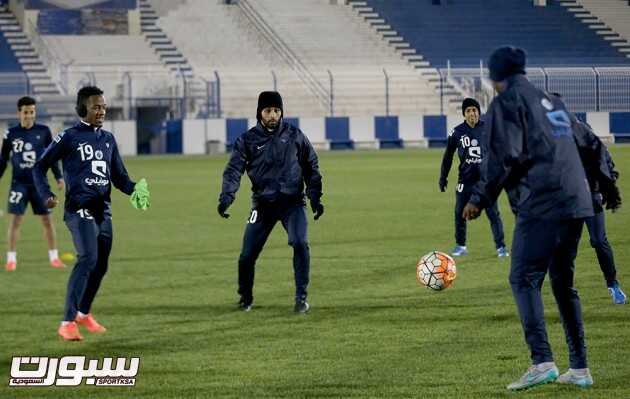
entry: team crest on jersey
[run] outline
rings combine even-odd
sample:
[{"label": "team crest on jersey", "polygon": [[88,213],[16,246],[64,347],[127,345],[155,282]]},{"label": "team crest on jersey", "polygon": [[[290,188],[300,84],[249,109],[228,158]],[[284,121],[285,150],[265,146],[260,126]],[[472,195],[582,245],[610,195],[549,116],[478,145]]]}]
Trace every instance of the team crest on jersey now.
[{"label": "team crest on jersey", "polygon": [[95,154],[95,158],[98,160],[104,159],[103,158],[103,152],[100,150],[96,150],[94,154]]},{"label": "team crest on jersey", "polygon": [[32,144],[29,142],[28,142],[24,144],[24,149],[27,150],[31,150],[32,148]]},{"label": "team crest on jersey", "polygon": [[34,151],[24,151],[22,154],[23,163],[20,163],[20,167],[23,168],[32,168],[36,161],[36,152]]}]

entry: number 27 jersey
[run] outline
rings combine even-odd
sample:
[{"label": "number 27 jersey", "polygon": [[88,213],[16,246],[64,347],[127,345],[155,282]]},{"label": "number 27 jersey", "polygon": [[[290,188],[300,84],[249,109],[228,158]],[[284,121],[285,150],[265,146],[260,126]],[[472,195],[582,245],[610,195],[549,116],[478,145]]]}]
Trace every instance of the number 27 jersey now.
[{"label": "number 27 jersey", "polygon": [[[52,141],[52,136],[48,127],[44,125],[35,124],[30,128],[26,129],[18,125],[8,129],[2,142],[2,148],[0,152],[0,178],[3,175],[9,162],[12,164],[12,183],[31,185],[33,184],[32,169],[38,157],[43,153],[45,149]],[[62,177],[57,163],[50,165],[56,180]]]},{"label": "number 27 jersey", "polygon": [[135,184],[130,179],[120,156],[113,133],[89,125],[84,122],[80,123],[59,134],[36,163],[33,173],[34,181],[38,191],[43,198],[54,196],[45,178],[45,174],[49,167],[60,159],[62,161],[64,178],[66,185],[66,194],[65,207],[67,211],[73,212],[80,209],[99,210],[105,209],[110,203],[111,184],[129,196],[133,191]]}]

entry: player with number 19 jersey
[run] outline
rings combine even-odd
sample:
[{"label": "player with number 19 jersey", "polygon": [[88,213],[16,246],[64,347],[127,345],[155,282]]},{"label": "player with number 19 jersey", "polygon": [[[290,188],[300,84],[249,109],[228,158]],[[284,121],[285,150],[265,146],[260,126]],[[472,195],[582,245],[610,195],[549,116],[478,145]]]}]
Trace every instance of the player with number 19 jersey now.
[{"label": "player with number 19 jersey", "polygon": [[129,177],[120,156],[114,135],[110,132],[81,121],[76,125],[59,134],[47,149],[37,163],[33,172],[34,181],[38,191],[43,198],[49,198],[53,196],[45,176],[46,170],[58,160],[62,160],[66,191],[65,208],[66,212],[76,212],[80,210],[87,210],[94,216],[98,218],[110,212],[110,204],[111,184],[124,193],[129,195],[133,192],[135,184]]}]

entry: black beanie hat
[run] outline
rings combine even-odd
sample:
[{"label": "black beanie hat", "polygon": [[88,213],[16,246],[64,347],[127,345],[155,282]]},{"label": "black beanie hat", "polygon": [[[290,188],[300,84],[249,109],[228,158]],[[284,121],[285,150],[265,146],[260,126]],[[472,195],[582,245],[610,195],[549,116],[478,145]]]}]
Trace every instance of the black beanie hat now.
[{"label": "black beanie hat", "polygon": [[490,72],[490,79],[496,82],[502,81],[511,76],[517,74],[525,74],[526,57],[526,53],[523,49],[511,46],[503,46],[494,50],[489,59],[488,64]]},{"label": "black beanie hat", "polygon": [[465,115],[465,110],[471,106],[477,108],[477,109],[480,115],[481,113],[480,105],[475,99],[471,98],[467,98],[463,100],[462,107],[462,114]]},{"label": "black beanie hat", "polygon": [[283,106],[283,102],[280,93],[273,91],[264,91],[259,94],[256,117],[259,122],[261,119],[261,113],[264,108],[273,107],[279,108],[282,112],[282,116],[284,116]]}]

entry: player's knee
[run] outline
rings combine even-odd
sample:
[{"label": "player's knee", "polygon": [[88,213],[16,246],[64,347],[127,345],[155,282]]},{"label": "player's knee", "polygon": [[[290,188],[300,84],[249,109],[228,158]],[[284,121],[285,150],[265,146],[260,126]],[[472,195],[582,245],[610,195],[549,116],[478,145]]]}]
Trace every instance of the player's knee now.
[{"label": "player's knee", "polygon": [[511,286],[513,287],[517,287],[521,284],[522,280],[522,276],[519,275],[515,273],[510,273],[508,280]]},{"label": "player's knee", "polygon": [[49,215],[43,215],[42,218],[42,222],[43,226],[47,228],[51,228],[52,227],[52,223],[51,219]]},{"label": "player's knee", "polygon": [[576,298],[578,296],[577,291],[570,282],[564,279],[559,278],[557,279],[551,279],[551,283],[552,291],[557,300],[570,299]]},{"label": "player's knee", "polygon": [[590,244],[592,248],[596,249],[605,248],[608,246],[608,242],[606,238],[607,237],[599,237],[590,239]]},{"label": "player's knee", "polygon": [[94,270],[94,273],[102,276],[105,275],[108,269],[108,264],[106,263],[101,262],[97,262],[96,266]]},{"label": "player's knee", "polygon": [[10,228],[17,229],[21,226],[23,220],[23,216],[21,215],[14,215],[14,216],[11,220]]},{"label": "player's knee", "polygon": [[528,290],[542,287],[541,286],[544,278],[544,273],[540,273],[538,272],[534,273],[516,270],[510,272],[509,278],[509,282],[513,289],[517,290]]},{"label": "player's knee", "polygon": [[309,249],[308,243],[306,239],[297,238],[299,239],[294,239],[290,241],[289,240],[289,245],[295,249],[293,250],[304,251],[308,251]]},{"label": "player's knee", "polygon": [[94,270],[96,267],[98,260],[98,256],[96,252],[89,251],[91,252],[85,252],[81,254],[78,255],[78,261],[77,263],[82,265],[84,267],[89,270]]},{"label": "player's knee", "polygon": [[239,257],[239,266],[247,266],[256,262],[256,258],[255,254],[251,251],[242,251]]},{"label": "player's knee", "polygon": [[523,318],[522,322],[525,329],[529,331],[539,331],[544,330],[544,319],[542,320],[538,318],[529,316],[531,317],[523,317]]}]

